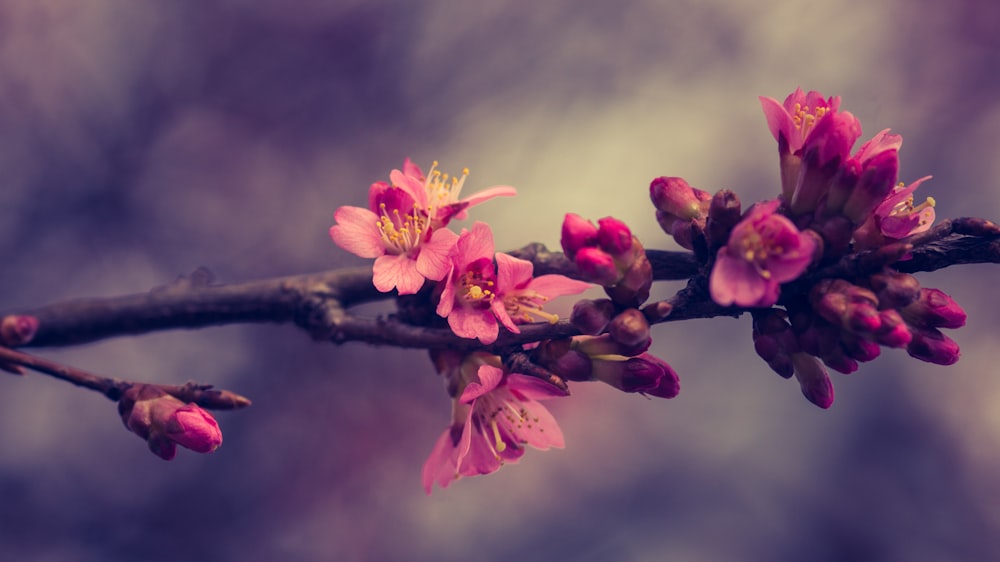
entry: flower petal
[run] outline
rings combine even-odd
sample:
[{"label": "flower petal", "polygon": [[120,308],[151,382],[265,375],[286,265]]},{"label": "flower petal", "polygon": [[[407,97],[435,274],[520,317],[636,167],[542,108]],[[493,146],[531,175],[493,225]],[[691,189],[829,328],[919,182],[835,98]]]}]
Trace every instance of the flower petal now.
[{"label": "flower petal", "polygon": [[710,276],[710,292],[713,300],[723,306],[729,306],[734,304],[738,306],[769,306],[764,299],[768,292],[765,281],[749,262],[729,255],[727,246],[719,250],[718,256]]},{"label": "flower petal", "polygon": [[526,286],[532,280],[533,266],[532,262],[514,257],[507,254],[498,252],[495,256],[497,267],[497,284],[499,292],[509,291]]},{"label": "flower petal", "polygon": [[342,248],[363,258],[375,258],[383,255],[385,251],[377,225],[379,219],[374,213],[367,209],[351,206],[342,206],[335,211],[334,218],[337,223],[330,228],[330,236],[335,243]]},{"label": "flower petal", "polygon": [[541,400],[569,396],[568,392],[548,382],[537,377],[525,375],[517,373],[508,374],[507,380],[507,384],[515,395],[524,399]]},{"label": "flower petal", "polygon": [[459,307],[452,310],[447,317],[452,331],[458,336],[466,338],[477,338],[485,345],[491,344],[496,341],[499,333],[499,326],[496,319],[490,310],[479,310],[467,309]]},{"label": "flower petal", "polygon": [[406,255],[385,255],[376,259],[373,265],[373,283],[380,292],[390,292],[395,286],[400,294],[416,294],[424,283],[424,277],[418,272],[415,261]]},{"label": "flower petal", "polygon": [[431,494],[434,482],[437,482],[442,489],[447,487],[456,477],[458,473],[457,466],[454,460],[456,449],[452,437],[452,428],[447,428],[436,442],[422,469],[422,482],[427,495]]},{"label": "flower petal", "polygon": [[561,296],[581,293],[593,287],[593,284],[577,280],[558,274],[548,274],[534,278],[527,287],[550,299]]},{"label": "flower petal", "polygon": [[450,253],[457,241],[458,235],[447,229],[437,229],[432,233],[430,239],[421,244],[416,263],[417,270],[428,279],[436,281],[441,280],[449,273],[451,266]]},{"label": "flower petal", "polygon": [[473,381],[469,383],[458,401],[464,403],[470,403],[477,398],[497,388],[503,381],[503,370],[499,368],[488,365],[481,365],[477,372],[478,382]]}]

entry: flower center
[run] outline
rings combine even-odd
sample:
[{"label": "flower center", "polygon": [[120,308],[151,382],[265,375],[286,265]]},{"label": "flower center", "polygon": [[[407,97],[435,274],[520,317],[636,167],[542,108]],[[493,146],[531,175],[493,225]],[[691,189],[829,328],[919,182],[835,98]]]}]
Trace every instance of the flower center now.
[{"label": "flower center", "polygon": [[419,245],[429,230],[429,221],[427,217],[414,208],[411,212],[404,215],[400,213],[399,209],[388,209],[385,203],[379,203],[379,216],[377,224],[382,239],[387,249],[394,254],[403,254],[407,253]]},{"label": "flower center", "polygon": [[828,112],[829,107],[818,107],[812,108],[797,103],[791,115],[794,124],[801,132],[803,139],[805,137],[818,120]]},{"label": "flower center", "polygon": [[459,279],[460,293],[465,303],[469,306],[482,309],[489,308],[496,295],[494,291],[493,270],[492,260],[488,258],[481,258],[467,266],[466,270]]}]

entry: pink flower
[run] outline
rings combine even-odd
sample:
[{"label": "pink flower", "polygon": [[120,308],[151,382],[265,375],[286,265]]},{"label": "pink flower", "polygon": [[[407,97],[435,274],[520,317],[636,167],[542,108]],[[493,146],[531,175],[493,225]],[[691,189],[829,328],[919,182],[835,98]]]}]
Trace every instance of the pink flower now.
[{"label": "pink flower", "polygon": [[408,193],[414,200],[419,208],[431,218],[431,227],[438,228],[443,227],[453,218],[459,220],[466,218],[468,208],[496,197],[516,195],[516,189],[510,186],[493,186],[463,199],[458,198],[469,172],[467,168],[463,169],[462,176],[450,176],[437,170],[438,161],[433,162],[429,175],[425,177],[420,167],[407,158],[404,162],[403,170],[393,170],[390,175],[392,182]]},{"label": "pink flower", "polygon": [[565,447],[563,435],[557,423],[550,413],[538,400],[567,396],[566,392],[543,380],[517,373],[505,374],[503,370],[493,365],[483,364],[478,367],[477,379],[459,386],[460,397],[453,403],[452,424],[438,439],[423,467],[422,478],[425,491],[430,494],[435,482],[443,489],[461,477],[488,474],[496,471],[506,462],[516,463],[524,453],[526,444],[540,450]]},{"label": "pink flower", "polygon": [[811,212],[819,201],[833,170],[827,168],[845,160],[848,156],[850,149],[861,133],[860,123],[850,112],[839,112],[840,97],[823,98],[819,92],[813,91],[805,94],[798,88],[780,104],[772,98],[763,97],[759,98],[772,134],[778,142],[782,184],[782,196],[791,206],[796,215]]},{"label": "pink flower", "polygon": [[837,113],[840,103],[840,97],[836,96],[824,99],[821,93],[814,91],[804,93],[798,88],[780,104],[775,99],[763,96],[759,97],[768,125],[782,152],[795,153],[803,147],[819,121],[829,114]]},{"label": "pink flower", "polygon": [[185,403],[156,386],[150,385],[138,384],[127,389],[119,402],[119,412],[124,423],[128,429],[147,441],[152,452],[166,460],[172,459],[176,453],[176,444],[201,453],[212,452],[222,444],[221,431],[215,419],[207,412],[193,403]]},{"label": "pink flower", "polygon": [[727,245],[720,248],[710,278],[710,290],[713,300],[723,306],[763,307],[770,306],[777,302],[780,284],[795,279],[804,272],[809,265],[817,248],[815,240],[807,234],[802,233],[785,217],[775,213],[779,204],[778,200],[756,204],[731,232]]},{"label": "pink flower", "polygon": [[925,176],[906,186],[901,183],[894,187],[874,212],[878,219],[881,232],[884,236],[895,239],[899,239],[928,230],[931,226],[935,218],[935,199],[928,197],[923,204],[914,206],[913,192],[918,188],[920,184],[932,176]]},{"label": "pink flower", "polygon": [[400,294],[413,294],[420,290],[425,279],[439,280],[447,274],[449,265],[448,256],[458,236],[448,229],[433,227],[431,218],[407,190],[381,182],[375,182],[369,189],[369,209],[351,206],[340,207],[335,213],[336,224],[330,228],[330,236],[337,245],[361,257],[376,258],[373,268],[373,282],[378,291],[387,292],[396,288]]},{"label": "pink flower", "polygon": [[476,222],[471,231],[464,231],[456,243],[451,255],[452,265],[451,273],[447,276],[437,309],[437,314],[447,319],[453,332],[461,337],[478,338],[482,344],[491,344],[498,339],[500,322],[513,333],[519,333],[516,322],[529,322],[536,316],[554,322],[559,318],[542,310],[543,303],[557,296],[580,293],[591,286],[587,283],[573,280],[560,275],[546,275],[532,278],[533,266],[530,262],[501,253],[495,255],[497,263],[494,267],[494,244],[491,230],[485,223]]}]

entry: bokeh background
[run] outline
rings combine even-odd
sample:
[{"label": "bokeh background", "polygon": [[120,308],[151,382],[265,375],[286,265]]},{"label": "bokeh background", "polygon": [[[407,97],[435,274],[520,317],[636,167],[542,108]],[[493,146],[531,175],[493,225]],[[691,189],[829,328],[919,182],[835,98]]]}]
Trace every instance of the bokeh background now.
[{"label": "bokeh background", "polygon": [[[649,247],[676,248],[656,227],[646,189],[653,176],[679,175],[705,190],[732,188],[748,203],[776,194],[777,158],[756,96],[783,97],[797,86],[838,96],[863,122],[866,138],[887,126],[904,136],[901,180],[935,175],[921,190],[937,199],[939,217],[1000,215],[1000,4],[989,0],[852,2],[602,1],[493,2],[318,0],[174,0],[170,2],[0,0],[0,311],[13,311],[70,298],[142,292],[206,265],[223,283],[364,264],[332,244],[326,233],[337,205],[364,203],[368,185],[410,156],[425,167],[436,158],[447,172],[471,167],[468,190],[510,183],[521,195],[477,207],[472,217],[492,223],[499,249],[540,241],[556,248],[562,213],[625,218]],[[256,325],[173,332],[45,351],[44,355],[112,376],[160,382],[207,381],[253,397],[252,409],[219,415],[226,443],[212,456],[184,452],[163,463],[121,425],[112,402],[42,376],[0,379],[0,559],[33,561],[440,560],[986,561],[1000,558],[1000,409],[998,267],[966,266],[920,276],[955,297],[971,313],[967,327],[952,334],[963,347],[962,361],[950,368],[924,364],[893,350],[853,375],[834,377],[838,400],[829,412],[815,408],[753,355],[749,318],[705,320],[657,326],[654,351],[671,362],[682,376],[682,395],[671,401],[650,400],[580,383],[571,398],[551,404],[566,434],[566,450],[528,453],[520,464],[425,495],[420,485],[420,465],[449,418],[449,402],[424,352],[316,343],[291,326]],[[656,290],[665,297],[680,286],[666,283]]]}]

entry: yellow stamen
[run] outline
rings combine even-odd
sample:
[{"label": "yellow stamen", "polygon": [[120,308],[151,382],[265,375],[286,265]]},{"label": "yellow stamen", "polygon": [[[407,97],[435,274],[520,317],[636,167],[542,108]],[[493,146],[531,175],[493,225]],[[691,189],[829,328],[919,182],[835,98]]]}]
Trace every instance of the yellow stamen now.
[{"label": "yellow stamen", "polygon": [[498,453],[503,453],[506,449],[506,443],[502,439],[499,431],[497,422],[495,420],[491,420],[491,426],[495,443],[495,448]]}]

